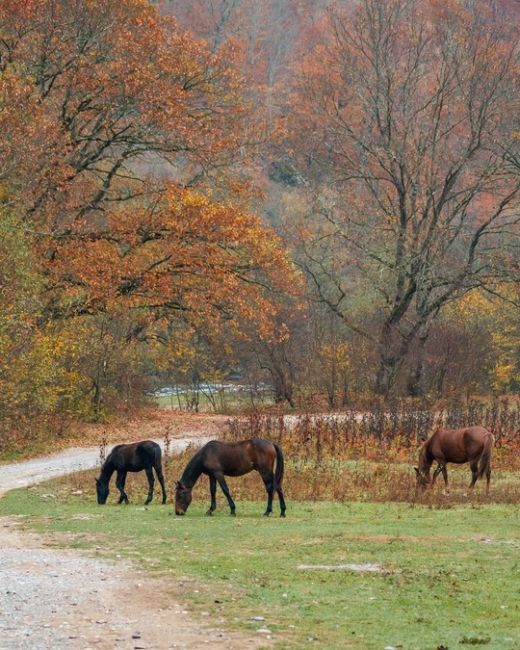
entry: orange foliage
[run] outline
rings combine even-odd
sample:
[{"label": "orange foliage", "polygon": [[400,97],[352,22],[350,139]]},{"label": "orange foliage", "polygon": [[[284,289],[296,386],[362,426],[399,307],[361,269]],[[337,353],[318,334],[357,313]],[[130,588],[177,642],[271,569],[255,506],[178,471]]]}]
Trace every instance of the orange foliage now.
[{"label": "orange foliage", "polygon": [[294,292],[296,275],[278,238],[255,217],[230,203],[218,203],[205,196],[172,184],[168,187],[164,196],[153,208],[131,211],[123,208],[111,215],[104,231],[93,237],[89,232],[83,237],[60,238],[56,255],[48,267],[52,288],[65,289],[69,300],[76,299],[83,310],[90,312],[111,309],[148,310],[159,320],[172,310],[182,313],[193,322],[211,328],[236,315],[256,323],[267,336],[270,321],[276,312],[275,304],[265,293],[266,289]]},{"label": "orange foliage", "polygon": [[[200,42],[178,29],[175,20],[160,16],[146,0],[70,2],[66,0],[5,1],[0,8],[0,151],[9,163],[0,173],[10,196],[23,208],[37,235],[35,251],[43,265],[48,303],[45,316],[55,318],[107,311],[148,311],[153,322],[179,313],[200,323],[210,319],[219,322],[235,314],[258,320],[260,330],[268,332],[268,322],[275,312],[275,301],[267,297],[266,289],[286,290],[293,284],[294,275],[279,240],[239,205],[244,184],[233,164],[243,161],[252,129],[240,75],[226,62],[226,52],[211,52]],[[225,198],[232,187],[233,203]]]}]

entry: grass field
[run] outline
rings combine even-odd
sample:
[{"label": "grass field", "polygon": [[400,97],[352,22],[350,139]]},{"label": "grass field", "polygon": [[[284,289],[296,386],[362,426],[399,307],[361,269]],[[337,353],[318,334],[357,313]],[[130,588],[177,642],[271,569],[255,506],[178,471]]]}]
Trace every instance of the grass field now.
[{"label": "grass field", "polygon": [[[107,506],[96,506],[93,489],[85,489],[93,477],[89,472],[32,488],[10,492],[0,503],[0,515],[23,515],[23,525],[52,535],[53,544],[81,548],[102,556],[131,558],[138,565],[171,577],[177,586],[176,597],[195,613],[209,613],[210,619],[225,618],[228,626],[250,630],[254,635],[261,626],[270,630],[275,648],[299,648],[303,647],[377,649],[388,647],[418,650],[480,646],[497,650],[520,649],[520,512],[516,505],[475,503],[447,508],[397,503],[289,503],[288,519],[262,518],[264,502],[238,502],[238,517],[230,519],[219,494],[219,509],[213,519],[203,516],[208,495],[198,497],[185,517],[175,517],[170,506],[115,506],[113,493]],[[379,565],[380,570],[370,573],[350,570],[298,569],[299,565],[337,565],[350,563]]]}]

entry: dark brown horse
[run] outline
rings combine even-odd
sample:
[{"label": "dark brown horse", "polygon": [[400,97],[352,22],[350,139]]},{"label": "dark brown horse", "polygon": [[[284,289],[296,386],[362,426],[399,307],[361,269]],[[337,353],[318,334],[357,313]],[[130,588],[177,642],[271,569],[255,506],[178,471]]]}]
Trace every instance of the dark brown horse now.
[{"label": "dark brown horse", "polygon": [[[423,488],[429,485],[433,485],[438,475],[442,472],[446,487],[448,483],[446,464],[451,463],[461,464],[469,462],[472,474],[472,479],[469,487],[473,488],[477,480],[486,475],[486,494],[488,494],[491,474],[491,453],[495,440],[494,435],[482,427],[474,426],[461,429],[442,429],[433,434],[421,447],[419,458],[419,467],[414,468],[417,475],[417,488]],[[433,461],[437,461],[437,466],[431,478],[430,469]]]},{"label": "dark brown horse", "polygon": [[109,482],[113,473],[117,471],[116,486],[120,493],[118,504],[129,502],[128,497],[124,490],[127,472],[138,472],[144,470],[148,479],[149,489],[145,505],[149,504],[153,500],[154,480],[152,468],[154,468],[162,489],[162,504],[166,503],[166,494],[161,459],[162,455],[160,446],[152,441],[146,440],[140,442],[118,445],[113,448],[102,467],[100,476],[96,481],[97,498],[98,504],[105,504],[109,493]]},{"label": "dark brown horse", "polygon": [[[176,486],[175,501],[175,511],[177,515],[184,515],[192,499],[192,489],[202,473],[208,476],[211,496],[211,504],[206,514],[211,516],[216,508],[216,487],[217,481],[228,501],[231,516],[235,515],[236,506],[231,496],[224,476],[241,476],[254,470],[258,471],[262,478],[268,495],[267,508],[263,516],[269,516],[272,511],[272,505],[274,490],[278,493],[281,511],[280,516],[285,517],[286,506],[282,490],[282,483],[284,471],[284,458],[278,445],[263,439],[251,439],[238,442],[223,442],[215,440],[209,442],[198,451],[189,462]],[[277,467],[273,473],[275,458]]]}]

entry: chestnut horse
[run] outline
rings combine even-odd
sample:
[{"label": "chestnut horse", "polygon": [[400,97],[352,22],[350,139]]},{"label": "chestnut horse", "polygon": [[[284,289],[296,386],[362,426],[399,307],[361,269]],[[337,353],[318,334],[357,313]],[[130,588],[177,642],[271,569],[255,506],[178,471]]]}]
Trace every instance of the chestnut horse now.
[{"label": "chestnut horse", "polygon": [[[216,487],[218,483],[227,499],[230,509],[230,515],[235,516],[236,507],[225,480],[224,476],[242,476],[254,470],[258,471],[263,480],[268,495],[267,508],[263,516],[269,516],[272,511],[272,505],[274,490],[278,493],[280,503],[281,517],[285,517],[286,506],[282,489],[282,483],[284,471],[284,459],[279,446],[272,442],[261,439],[251,439],[246,441],[232,442],[210,441],[199,450],[188,463],[180,479],[176,484],[175,503],[175,511],[177,515],[184,515],[192,499],[192,490],[200,475],[204,474],[208,476],[211,498],[211,504],[206,514],[211,516],[216,508]],[[276,459],[276,470],[272,471]]]},{"label": "chestnut horse", "polygon": [[[417,475],[417,488],[423,488],[429,485],[433,485],[438,475],[442,472],[446,487],[448,483],[446,466],[449,462],[459,464],[469,462],[472,474],[472,479],[469,487],[473,488],[477,480],[486,475],[486,494],[488,494],[491,474],[491,454],[495,439],[492,433],[479,425],[466,428],[458,429],[442,429],[433,434],[421,447],[419,458],[419,467],[414,468]],[[437,461],[437,466],[431,478],[430,469],[433,461]]]},{"label": "chestnut horse", "polygon": [[111,451],[101,469],[100,477],[96,481],[97,498],[98,504],[105,504],[109,494],[109,482],[113,473],[117,471],[116,486],[120,493],[118,504],[130,502],[124,489],[126,478],[128,472],[138,472],[144,470],[148,479],[149,489],[145,505],[151,502],[153,498],[154,480],[152,468],[154,468],[162,489],[162,504],[166,503],[166,493],[161,460],[162,454],[160,446],[154,441],[146,440],[140,442],[116,445]]}]

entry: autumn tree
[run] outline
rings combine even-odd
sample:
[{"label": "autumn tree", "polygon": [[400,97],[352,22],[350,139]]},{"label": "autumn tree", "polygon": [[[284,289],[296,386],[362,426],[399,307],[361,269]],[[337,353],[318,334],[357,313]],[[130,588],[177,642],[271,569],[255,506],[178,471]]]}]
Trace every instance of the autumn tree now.
[{"label": "autumn tree", "polygon": [[[92,343],[89,355],[77,350],[70,358],[78,373],[78,381],[99,403],[103,377],[116,386],[114,355],[104,353],[107,344],[119,347],[165,342],[182,328],[204,328],[208,336],[222,328],[237,328],[238,317],[255,323],[258,335],[269,336],[277,306],[277,293],[293,289],[296,275],[280,241],[248,208],[249,191],[244,172],[255,126],[245,97],[241,76],[221,51],[215,52],[177,27],[175,20],[159,16],[155,8],[143,0],[116,3],[105,0],[30,0],[22,3],[6,0],[0,7],[0,218],[16,215],[11,228],[21,233],[34,282],[34,310],[27,314],[31,334],[26,341],[29,351],[41,332],[53,333],[44,340],[50,351],[59,338],[63,363],[74,346]],[[17,237],[6,238],[4,279],[17,274],[16,259],[7,249]],[[3,308],[12,295],[2,285]]]},{"label": "autumn tree", "polygon": [[[339,7],[330,11],[321,46],[306,58],[291,106],[292,146],[299,163],[299,183],[306,188],[312,208],[297,225],[300,260],[316,293],[356,335],[368,339],[380,355],[374,389],[385,396],[392,390],[413,346],[426,343],[432,322],[448,303],[481,286],[490,287],[508,274],[506,248],[518,250],[518,202],[520,186],[518,142],[513,135],[518,108],[517,33],[487,2],[424,2],[420,0],[360,0],[353,11]],[[369,294],[374,305],[369,323],[357,317],[351,303],[364,294]],[[420,391],[421,373],[414,372],[407,388],[412,394]]]},{"label": "autumn tree", "polygon": [[[49,296],[64,288],[72,290],[79,311],[100,308],[99,289],[111,282],[113,295],[131,295],[148,269],[163,270],[166,261],[176,257],[175,246],[181,238],[183,255],[175,260],[177,276],[194,257],[197,264],[210,263],[210,248],[214,249],[215,270],[232,268],[216,262],[226,246],[229,260],[236,259],[236,276],[247,277],[248,265],[239,259],[242,242],[247,249],[251,268],[260,266],[254,258],[256,252],[267,257],[260,241],[259,223],[240,207],[240,195],[222,202],[223,187],[217,180],[229,182],[231,165],[243,155],[247,108],[242,99],[240,77],[225,61],[176,28],[175,22],[159,17],[154,9],[142,0],[116,4],[106,0],[67,2],[56,0],[36,0],[26,3],[4,2],[1,15],[0,68],[4,77],[16,71],[24,88],[30,134],[22,133],[10,146],[17,149],[10,177],[22,176],[27,184],[23,203],[27,216],[42,232],[42,253],[48,260]],[[37,183],[30,183],[37,176],[31,168],[24,174],[24,145],[39,140],[33,116],[41,110],[58,135],[45,154]],[[219,285],[215,275],[214,291],[193,291],[190,301],[200,301],[201,309],[218,302]],[[6,98],[5,119],[17,123],[19,104]],[[179,305],[170,297],[149,300],[150,304]],[[206,250],[188,249],[191,242],[207,242]],[[82,295],[91,280],[94,301]],[[59,316],[53,299],[49,313]],[[167,165],[158,176],[156,170],[159,163]],[[66,313],[76,310],[69,300]],[[199,187],[199,196],[186,187]],[[137,264],[135,250],[143,253]],[[179,301],[186,308],[187,299]]]}]

